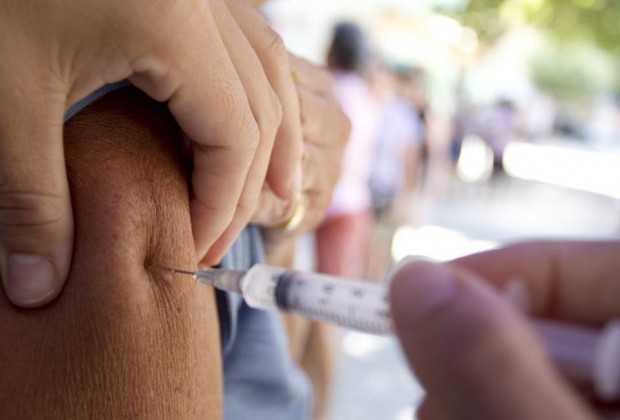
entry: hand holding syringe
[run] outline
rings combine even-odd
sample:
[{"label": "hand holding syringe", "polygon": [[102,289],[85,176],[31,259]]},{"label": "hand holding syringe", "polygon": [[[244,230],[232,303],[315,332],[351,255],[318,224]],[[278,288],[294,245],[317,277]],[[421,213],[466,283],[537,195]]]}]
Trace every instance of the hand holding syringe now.
[{"label": "hand holding syringe", "polygon": [[[212,269],[201,270],[196,273],[178,270],[172,272],[192,275],[199,281],[223,290],[241,294],[250,307],[287,311],[311,319],[335,324],[367,333],[386,335],[393,333],[386,287],[381,284],[351,280],[321,274],[293,271],[265,265],[256,265],[247,271]],[[613,400],[620,397],[620,321],[611,322],[602,330],[544,320],[532,320],[533,325],[541,337],[558,368],[575,380],[592,383],[601,400]]]}]

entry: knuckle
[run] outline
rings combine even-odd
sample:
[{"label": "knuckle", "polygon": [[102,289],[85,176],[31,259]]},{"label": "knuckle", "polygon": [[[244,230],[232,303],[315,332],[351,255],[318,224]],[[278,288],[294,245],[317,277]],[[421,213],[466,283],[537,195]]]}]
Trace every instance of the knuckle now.
[{"label": "knuckle", "polygon": [[252,216],[256,211],[258,204],[257,198],[251,197],[251,198],[246,195],[244,195],[237,204],[235,216],[242,220],[246,222],[250,220]]},{"label": "knuckle", "polygon": [[23,191],[0,188],[0,232],[6,236],[20,236],[22,232],[29,231],[33,229],[42,230],[54,229],[57,225],[67,217],[66,210],[66,198],[61,195],[49,193],[41,191]]},{"label": "knuckle", "polygon": [[260,113],[257,117],[257,122],[260,129],[261,133],[271,136],[275,135],[284,115],[283,108],[278,96],[277,95],[274,90],[269,87],[269,93],[264,106],[260,108]]},{"label": "knuckle", "polygon": [[251,114],[242,118],[238,122],[238,133],[240,141],[238,143],[244,151],[250,153],[250,157],[253,157],[257,149],[260,142],[260,131],[258,123]]},{"label": "knuckle", "polygon": [[338,107],[337,115],[338,120],[340,121],[338,133],[339,133],[340,143],[343,145],[347,143],[351,133],[352,128],[352,124],[350,120],[346,114]]},{"label": "knuckle", "polygon": [[270,103],[270,114],[278,126],[282,119],[284,114],[283,107],[281,103],[279,98],[275,92],[275,91],[271,90]]},{"label": "knuckle", "polygon": [[265,25],[264,38],[264,50],[274,59],[276,63],[281,64],[285,64],[289,67],[289,57],[283,41],[280,35],[276,31],[269,27]]}]

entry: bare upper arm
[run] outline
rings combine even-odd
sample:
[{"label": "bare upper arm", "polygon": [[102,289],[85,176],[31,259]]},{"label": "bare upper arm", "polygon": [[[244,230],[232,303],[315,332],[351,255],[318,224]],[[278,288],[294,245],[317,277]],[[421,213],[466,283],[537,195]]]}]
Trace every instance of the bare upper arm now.
[{"label": "bare upper arm", "polygon": [[41,309],[25,310],[12,306],[3,294],[0,298],[0,418],[221,418],[222,383],[219,331],[213,290],[180,277],[167,281],[160,271],[148,269],[150,264],[192,268],[195,263],[188,206],[187,176],[176,147],[178,132],[164,105],[154,103],[135,91],[126,89],[112,94],[85,110],[67,124],[65,132],[66,151],[76,227],[73,265],[65,289],[57,300]]}]

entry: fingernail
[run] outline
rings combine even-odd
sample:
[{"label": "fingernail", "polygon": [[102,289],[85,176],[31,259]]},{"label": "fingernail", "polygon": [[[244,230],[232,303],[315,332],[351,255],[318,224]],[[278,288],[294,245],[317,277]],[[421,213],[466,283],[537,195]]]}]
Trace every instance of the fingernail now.
[{"label": "fingernail", "polygon": [[48,259],[38,255],[18,254],[13,254],[8,257],[7,266],[7,277],[6,281],[7,293],[13,302],[17,304],[26,305],[38,303],[50,295],[53,291],[54,267]]},{"label": "fingernail", "polygon": [[405,322],[404,326],[416,324],[427,317],[436,310],[451,304],[457,295],[457,286],[450,270],[438,264],[425,261],[417,261],[401,267],[394,277],[391,293],[393,314],[395,321]]}]

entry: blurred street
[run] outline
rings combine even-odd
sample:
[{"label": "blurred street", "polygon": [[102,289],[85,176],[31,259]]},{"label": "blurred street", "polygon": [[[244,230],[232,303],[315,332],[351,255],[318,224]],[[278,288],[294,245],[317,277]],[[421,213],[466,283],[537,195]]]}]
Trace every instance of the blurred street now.
[{"label": "blurred street", "polygon": [[[620,201],[616,198],[505,175],[484,183],[465,183],[455,178],[447,180],[441,189],[434,188],[433,196],[421,195],[412,215],[412,225],[399,229],[392,251],[396,257],[413,254],[443,260],[517,240],[543,238],[618,238],[620,231]],[[395,340],[349,332],[339,331],[339,360],[329,418],[333,420],[348,419],[388,419],[403,420],[412,418],[415,406],[423,396],[419,386],[411,380]],[[620,168],[620,157],[615,161]]]}]

